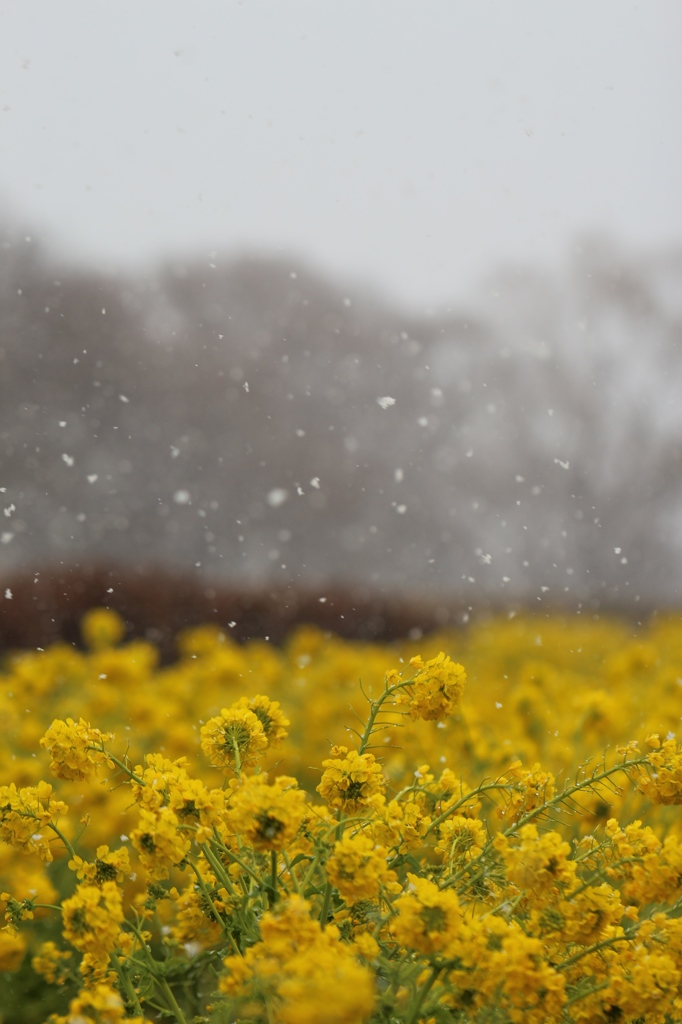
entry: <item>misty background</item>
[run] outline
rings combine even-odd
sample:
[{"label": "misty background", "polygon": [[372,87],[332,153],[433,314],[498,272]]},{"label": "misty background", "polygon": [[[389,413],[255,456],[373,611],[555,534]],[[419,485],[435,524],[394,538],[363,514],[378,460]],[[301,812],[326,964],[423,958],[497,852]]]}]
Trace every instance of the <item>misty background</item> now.
[{"label": "misty background", "polygon": [[363,585],[386,593],[570,604],[679,601],[682,552],[682,148],[679,129],[679,7],[567,4],[328,3],[173,3],[80,5],[60,3],[1,7],[0,341],[0,571],[100,562],[180,568],[229,582]]}]

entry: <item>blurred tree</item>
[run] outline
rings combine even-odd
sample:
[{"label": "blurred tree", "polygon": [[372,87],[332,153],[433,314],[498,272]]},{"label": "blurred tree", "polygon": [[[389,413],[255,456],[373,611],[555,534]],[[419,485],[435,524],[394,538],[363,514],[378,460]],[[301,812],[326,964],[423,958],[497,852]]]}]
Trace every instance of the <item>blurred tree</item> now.
[{"label": "blurred tree", "polygon": [[300,584],[358,582],[392,591],[460,594],[464,599],[606,601],[675,599],[682,558],[680,533],[682,408],[678,396],[682,367],[681,254],[633,257],[606,243],[587,243],[560,276],[515,268],[497,273],[467,311],[410,314],[367,292],[348,292],[290,261],[244,258],[219,266],[168,264],[142,281],[56,266],[33,244],[7,232],[0,254],[0,435],[2,504],[0,567],[39,569],[48,562],[109,561],[191,567],[228,580],[270,580]]}]

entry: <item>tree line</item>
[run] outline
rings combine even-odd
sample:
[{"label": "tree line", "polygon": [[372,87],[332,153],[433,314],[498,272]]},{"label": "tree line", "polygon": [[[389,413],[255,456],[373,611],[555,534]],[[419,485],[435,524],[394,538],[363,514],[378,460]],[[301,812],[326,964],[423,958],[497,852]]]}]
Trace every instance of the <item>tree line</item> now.
[{"label": "tree line", "polygon": [[6,230],[0,260],[0,569],[36,572],[55,564],[163,565],[230,582],[320,587],[346,584],[408,596],[456,595],[462,602],[627,603],[679,599],[682,436],[682,252],[631,254],[608,242],[587,243],[556,271],[516,267],[495,273],[466,307],[408,310],[382,296],[328,280],[296,258],[187,259],[125,276],[59,263],[21,233]]}]

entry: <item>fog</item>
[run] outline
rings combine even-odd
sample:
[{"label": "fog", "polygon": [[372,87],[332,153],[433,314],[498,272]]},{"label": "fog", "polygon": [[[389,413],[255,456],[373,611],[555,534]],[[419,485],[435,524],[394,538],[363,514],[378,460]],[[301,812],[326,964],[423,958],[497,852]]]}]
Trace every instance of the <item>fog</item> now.
[{"label": "fog", "polygon": [[573,246],[558,274],[518,265],[497,271],[466,304],[410,312],[367,288],[347,287],[298,259],[252,255],[216,263],[200,259],[161,264],[145,277],[95,273],[53,261],[28,235],[5,233],[2,253],[0,420],[2,508],[0,567],[33,572],[54,564],[165,565],[232,582],[302,585],[363,584],[387,594],[431,594],[575,606],[586,599],[611,604],[678,600],[682,552],[682,402],[682,249],[632,254],[612,240],[591,238]]},{"label": "fog", "polygon": [[647,606],[680,601],[681,519],[682,144],[679,129],[679,5],[501,3],[273,2],[83,4],[54,1],[6,7],[0,44],[0,568],[4,578],[88,565],[159,566],[238,586],[286,585],[319,591],[346,584],[421,601],[443,594],[462,605]]}]

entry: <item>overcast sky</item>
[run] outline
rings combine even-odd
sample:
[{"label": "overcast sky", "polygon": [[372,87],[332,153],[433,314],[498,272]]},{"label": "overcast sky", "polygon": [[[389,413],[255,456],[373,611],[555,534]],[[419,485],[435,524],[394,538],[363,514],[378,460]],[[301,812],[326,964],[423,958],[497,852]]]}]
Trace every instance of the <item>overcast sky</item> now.
[{"label": "overcast sky", "polygon": [[211,261],[243,249],[288,252],[353,280],[366,280],[407,303],[426,303],[460,297],[499,261],[559,262],[583,231],[605,231],[630,246],[650,247],[682,241],[682,4],[677,0],[650,0],[636,4],[618,0],[498,0],[216,0],[0,1],[0,219],[26,225],[74,259],[133,266],[167,252],[193,254]]}]

